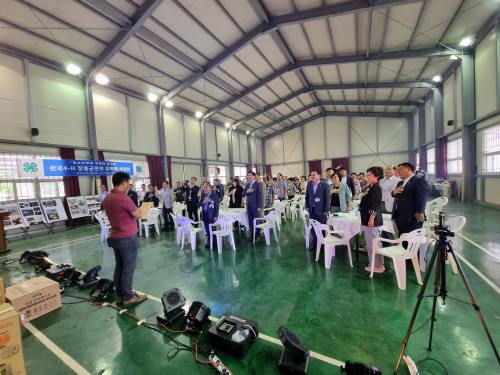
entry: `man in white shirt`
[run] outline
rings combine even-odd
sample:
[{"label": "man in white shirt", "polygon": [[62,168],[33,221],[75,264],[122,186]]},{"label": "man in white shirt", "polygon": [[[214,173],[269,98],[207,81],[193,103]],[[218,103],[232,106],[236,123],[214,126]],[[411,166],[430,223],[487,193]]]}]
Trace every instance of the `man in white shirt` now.
[{"label": "man in white shirt", "polygon": [[164,217],[165,225],[165,230],[173,230],[175,226],[172,218],[170,214],[173,212],[174,193],[168,181],[164,181],[162,185],[162,189],[156,192],[156,196],[162,204],[162,212]]},{"label": "man in white shirt", "polygon": [[102,184],[100,187],[100,192],[97,200],[102,204],[104,200],[108,194],[107,188],[106,185]]},{"label": "man in white shirt", "polygon": [[324,182],[331,188],[332,183],[333,184],[332,180],[332,176],[334,173],[333,168],[330,167],[326,169],[325,174],[325,180]]},{"label": "man in white shirt", "polygon": [[391,193],[395,190],[397,185],[400,180],[394,173],[394,169],[392,165],[387,165],[385,169],[385,177],[379,182],[382,192],[382,198],[383,208],[385,213],[392,213],[394,201],[394,198]]}]

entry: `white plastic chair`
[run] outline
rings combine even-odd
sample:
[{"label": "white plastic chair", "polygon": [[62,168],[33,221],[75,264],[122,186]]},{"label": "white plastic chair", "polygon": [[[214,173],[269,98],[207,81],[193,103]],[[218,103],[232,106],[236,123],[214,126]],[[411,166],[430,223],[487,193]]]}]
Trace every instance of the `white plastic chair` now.
[{"label": "white plastic chair", "polygon": [[186,207],[186,205],[182,203],[178,202],[174,202],[172,211],[175,216],[180,217],[178,216],[183,216],[183,211],[185,211]]},{"label": "white plastic chair", "polygon": [[[380,237],[373,239],[373,250],[372,260],[378,254],[391,258],[393,261],[397,279],[398,287],[404,291],[406,288],[406,260],[411,259],[417,279],[419,284],[422,284],[418,258],[418,254],[417,253],[425,236],[425,229],[417,229],[409,233],[402,234],[399,239],[391,240]],[[394,244],[393,246],[387,247],[380,247],[380,242],[384,242]],[[371,272],[370,277],[373,277],[374,267],[375,262],[372,262],[371,267]],[[403,242],[407,242],[406,250],[403,246]]]},{"label": "white plastic chair", "polygon": [[183,227],[182,224],[186,219],[186,217],[170,213],[170,217],[171,216],[173,220],[176,233],[176,241],[177,245],[181,245],[181,239]]},{"label": "white plastic chair", "polygon": [[[192,252],[196,249],[196,235],[200,232],[203,236],[204,229],[203,222],[199,221],[195,222],[188,218],[184,218],[183,220],[178,220],[182,228],[181,233],[181,249],[185,248],[184,247],[185,238],[187,237],[191,245]],[[195,227],[194,224],[199,224],[199,227]]]},{"label": "white plastic chair", "polygon": [[301,213],[302,218],[304,222],[305,242],[306,249],[309,249],[310,245],[310,233],[312,228],[311,225],[309,216],[309,212],[306,210],[302,210]]},{"label": "white plastic chair", "polygon": [[[335,255],[335,247],[338,245],[346,245],[346,234],[339,232],[334,232],[341,237],[339,238],[333,235],[333,232],[327,224],[323,224],[313,219],[309,219],[312,226],[315,232],[317,240],[316,255],[316,263],[319,259],[321,249],[321,245],[324,245],[325,251],[325,268],[330,269],[331,267],[332,260]],[[349,253],[350,255],[350,245],[348,245]],[[352,261],[350,258],[351,266],[352,268]]]},{"label": "white plastic chair", "polygon": [[110,225],[109,221],[105,215],[104,211],[96,211],[94,215],[96,219],[100,225],[101,232],[100,234],[100,238],[101,242],[102,242],[106,241],[109,236]]},{"label": "white plastic chair", "polygon": [[264,217],[260,218],[254,218],[253,223],[254,230],[253,231],[253,243],[255,243],[256,230],[261,229],[264,233],[266,245],[270,245],[270,232],[272,228],[276,242],[278,242],[278,239],[276,229],[276,220],[277,214],[275,210],[270,210]]},{"label": "white plastic chair", "polygon": [[142,235],[142,228],[144,228],[144,230],[146,238],[148,238],[149,234],[150,226],[153,225],[158,236],[159,235],[160,235],[159,223],[159,219],[162,211],[160,209],[156,208],[152,208],[149,212],[147,218],[143,219],[143,218],[139,219],[139,227],[140,235]]},{"label": "white plastic chair", "polygon": [[[236,251],[233,230],[233,225],[234,221],[230,218],[226,217],[220,217],[215,223],[209,224],[209,232],[210,240],[209,238],[210,246],[210,250],[214,249],[213,248],[213,236],[216,236],[218,254],[222,254],[222,249],[223,237],[229,237],[229,238],[233,251]],[[216,229],[218,225],[221,229]]]},{"label": "white plastic chair", "polygon": [[352,254],[350,244],[350,237],[349,224],[345,222],[333,221],[334,222],[328,225],[333,229],[328,233],[332,236],[336,237],[338,240],[338,245],[342,245],[347,247],[348,256],[351,269],[352,267],[353,269]]},{"label": "white plastic chair", "polygon": [[229,207],[230,197],[228,196],[224,196],[220,203],[220,209]]}]

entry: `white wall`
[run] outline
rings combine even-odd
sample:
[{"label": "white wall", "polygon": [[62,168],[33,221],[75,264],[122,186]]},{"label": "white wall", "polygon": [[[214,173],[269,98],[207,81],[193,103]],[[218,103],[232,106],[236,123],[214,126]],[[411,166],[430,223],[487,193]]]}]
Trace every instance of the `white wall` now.
[{"label": "white wall", "polygon": [[303,157],[302,146],[301,129],[297,128],[265,140],[266,163],[271,165],[273,176],[280,172],[292,176],[304,175],[304,161],[321,160],[323,170],[331,166],[331,158],[348,157],[350,149],[352,153],[352,160],[351,169],[360,172],[373,165],[397,164],[408,159],[408,129],[407,120],[403,118],[333,117],[327,117],[314,120],[304,125],[304,134],[305,158]]},{"label": "white wall", "polygon": [[130,118],[130,131],[131,151],[134,152],[150,154],[160,154],[160,149],[158,133],[158,122],[156,106],[152,104],[135,98],[129,97],[128,101]]},{"label": "white wall", "polygon": [[475,79],[476,101],[476,118],[479,118],[496,110],[496,106],[498,98],[496,90],[496,67],[496,36],[495,29],[488,34],[475,50]]}]

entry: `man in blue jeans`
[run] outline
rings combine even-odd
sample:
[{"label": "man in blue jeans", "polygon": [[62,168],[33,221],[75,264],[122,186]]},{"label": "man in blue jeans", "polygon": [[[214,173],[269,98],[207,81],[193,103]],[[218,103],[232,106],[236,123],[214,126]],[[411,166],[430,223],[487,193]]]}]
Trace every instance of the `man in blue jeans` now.
[{"label": "man in blue jeans", "polygon": [[129,190],[130,177],[127,173],[121,172],[116,172],[112,177],[113,189],[107,196],[103,203],[104,209],[111,225],[110,234],[110,238],[108,238],[108,245],[114,249],[116,264],[114,274],[114,280],[117,300],[117,304],[125,306],[130,306],[142,302],[147,298],[145,295],[134,292],[132,288],[133,276],[136,267],[139,244],[137,236],[137,221],[141,216],[140,211],[127,194]]}]

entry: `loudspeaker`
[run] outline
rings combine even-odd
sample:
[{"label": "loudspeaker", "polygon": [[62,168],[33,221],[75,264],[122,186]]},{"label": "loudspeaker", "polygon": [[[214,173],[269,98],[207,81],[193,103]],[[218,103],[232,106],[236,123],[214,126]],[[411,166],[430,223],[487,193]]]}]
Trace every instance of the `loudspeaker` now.
[{"label": "loudspeaker", "polygon": [[39,134],[39,129],[37,128],[31,128],[31,135],[34,136],[38,136]]},{"label": "loudspeaker", "polygon": [[179,288],[174,288],[167,291],[162,295],[161,300],[166,314],[172,311],[185,305],[186,300]]},{"label": "loudspeaker", "polygon": [[447,122],[447,126],[453,126],[454,124],[454,120],[448,120]]},{"label": "loudspeaker", "polygon": [[304,347],[296,335],[284,327],[280,327],[277,332],[278,336],[284,347],[279,363],[278,369],[281,374],[294,375],[303,375],[307,374],[310,356],[310,353],[308,349]]}]

